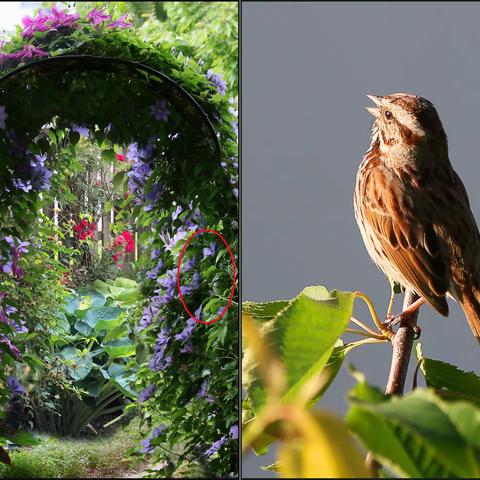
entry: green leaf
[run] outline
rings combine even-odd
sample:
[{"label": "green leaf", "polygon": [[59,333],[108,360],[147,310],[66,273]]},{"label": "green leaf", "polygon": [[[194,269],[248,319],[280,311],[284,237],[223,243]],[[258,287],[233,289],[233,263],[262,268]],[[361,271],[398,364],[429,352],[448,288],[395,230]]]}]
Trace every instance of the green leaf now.
[{"label": "green leaf", "polygon": [[8,440],[16,445],[21,446],[32,446],[40,444],[41,440],[37,436],[31,432],[25,431],[18,431],[14,435],[10,435],[4,434],[8,439]]},{"label": "green leaf", "polygon": [[122,277],[116,278],[114,285],[114,286],[126,289],[136,289],[138,286],[137,282],[131,279]]},{"label": "green leaf", "polygon": [[127,338],[120,339],[114,340],[105,345],[104,348],[105,352],[112,358],[127,357],[135,355],[135,345]]},{"label": "green leaf", "polygon": [[443,361],[430,359],[423,357],[421,350],[421,345],[419,342],[416,347],[417,359],[421,362],[420,367],[426,379],[427,386],[439,390],[438,394],[446,399],[450,398],[459,399],[463,398],[480,404],[480,378],[473,372],[466,372],[461,370],[455,366]]},{"label": "green leaf", "polygon": [[115,174],[112,181],[114,190],[118,191],[122,186],[125,179],[125,172],[121,171]]},{"label": "green leaf", "polygon": [[[249,302],[243,303],[243,312],[254,319],[266,339],[277,351],[287,371],[287,388],[282,397],[284,401],[291,401],[305,384],[320,373],[329,360],[337,341],[346,328],[352,313],[354,294],[349,292],[328,291],[324,286],[306,287],[298,296],[288,302],[284,300],[260,304]],[[265,392],[254,363],[245,354],[243,379],[246,390],[252,401],[253,408],[256,414],[265,401]],[[312,403],[321,393],[316,391],[311,399]]]},{"label": "green leaf", "polygon": [[124,325],[126,320],[126,315],[124,313],[113,319],[99,319],[95,325],[95,329],[96,333],[100,332],[100,331],[104,330],[108,332],[113,330]]},{"label": "green leaf", "polygon": [[75,347],[67,346],[60,352],[60,356],[64,358],[66,362],[65,363],[68,368],[68,372],[71,377],[74,381],[78,381],[82,380],[89,374],[92,369],[93,365],[92,359],[90,355],[81,355],[79,351]]},{"label": "green leaf", "polygon": [[128,330],[127,326],[124,321],[121,324],[108,331],[103,339],[103,342],[106,343],[112,340],[124,337],[128,334]]},{"label": "green leaf", "polygon": [[71,131],[69,134],[69,139],[70,143],[74,146],[77,145],[80,139],[80,135],[79,133],[75,131]]},{"label": "green leaf", "polygon": [[[90,308],[85,315],[84,320],[89,326],[93,328],[98,332],[97,323],[104,320],[116,320],[120,315],[123,311],[117,307],[99,307],[97,308]],[[113,329],[118,323],[112,326]]]},{"label": "green leaf", "polygon": [[77,297],[66,297],[65,299],[66,303],[65,307],[64,307],[67,312],[67,313],[74,314],[75,310],[79,308],[80,304],[80,299]]},{"label": "green leaf", "polygon": [[101,154],[102,160],[107,163],[110,164],[110,163],[115,161],[115,153],[113,149],[109,149],[107,150],[103,150]]},{"label": "green leaf", "polygon": [[82,297],[81,300],[82,301],[89,299],[89,305],[92,307],[101,307],[105,305],[106,299],[104,295],[95,289],[91,288],[82,288],[78,290],[78,294]]},{"label": "green leaf", "polygon": [[[460,402],[448,403],[426,389],[418,389],[403,397],[384,398],[378,399],[378,390],[368,391],[371,387],[364,383],[362,387],[362,397],[377,398],[376,402],[360,400],[357,391],[347,416],[347,422],[350,427],[362,440],[366,448],[372,451],[377,459],[400,476],[432,478],[447,477],[478,477],[480,470],[476,457],[479,448],[469,438],[473,431],[465,427],[466,414],[458,409]],[[469,420],[473,412],[469,410]],[[469,405],[478,413],[476,407]]]},{"label": "green leaf", "polygon": [[100,280],[95,280],[92,285],[94,289],[98,292],[102,294],[106,297],[110,295],[111,294],[110,290],[110,286],[106,283]]},{"label": "green leaf", "polygon": [[94,329],[89,325],[81,320],[77,320],[74,325],[75,329],[82,334],[87,337],[91,337],[94,333]]},{"label": "green leaf", "polygon": [[136,346],[136,354],[135,352],[136,357],[136,361],[138,365],[140,365],[145,362],[149,349],[148,350],[148,346],[149,345],[144,342],[142,343],[137,343]]}]

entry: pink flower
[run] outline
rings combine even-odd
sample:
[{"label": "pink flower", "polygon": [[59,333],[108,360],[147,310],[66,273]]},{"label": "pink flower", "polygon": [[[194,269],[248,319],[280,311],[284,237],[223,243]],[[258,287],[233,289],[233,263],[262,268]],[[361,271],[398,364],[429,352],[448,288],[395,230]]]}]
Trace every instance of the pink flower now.
[{"label": "pink flower", "polygon": [[50,25],[52,28],[65,27],[73,27],[75,23],[79,18],[79,14],[71,14],[67,12],[67,9],[61,10],[57,9],[54,5],[51,9],[52,15],[49,17],[50,21]]},{"label": "pink flower", "polygon": [[124,162],[125,160],[125,156],[121,154],[116,154],[116,157],[118,161]]},{"label": "pink flower", "polygon": [[21,34],[22,37],[31,37],[36,32],[40,32],[47,31],[50,27],[46,23],[50,18],[40,13],[34,17],[26,16],[22,19],[22,24],[25,26]]},{"label": "pink flower", "polygon": [[108,25],[109,28],[118,28],[123,29],[128,28],[133,26],[133,22],[126,22],[126,18],[127,14],[125,14],[119,18]]},{"label": "pink flower", "polygon": [[23,46],[22,50],[19,51],[13,54],[12,54],[10,58],[22,59],[25,58],[33,58],[34,56],[43,57],[49,56],[49,53],[41,49],[37,48],[30,44],[27,44]]},{"label": "pink flower", "polygon": [[104,9],[98,10],[95,6],[86,16],[87,20],[91,22],[92,23],[94,27],[96,27],[100,24],[106,21],[111,20],[111,15],[106,14]]}]

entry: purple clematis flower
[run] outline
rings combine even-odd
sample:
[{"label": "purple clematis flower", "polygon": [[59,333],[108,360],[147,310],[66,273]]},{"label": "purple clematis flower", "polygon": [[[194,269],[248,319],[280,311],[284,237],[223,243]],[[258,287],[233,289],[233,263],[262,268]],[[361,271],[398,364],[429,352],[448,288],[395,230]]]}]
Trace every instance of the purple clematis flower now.
[{"label": "purple clematis flower", "polygon": [[21,354],[19,350],[5,335],[1,334],[0,337],[0,344],[4,344],[7,348],[12,356],[14,356],[18,361],[21,357]]},{"label": "purple clematis flower", "polygon": [[239,429],[238,425],[233,425],[230,430],[230,435],[233,440],[237,440],[238,439]]},{"label": "purple clematis flower", "polygon": [[147,277],[151,279],[156,279],[158,276],[160,272],[163,267],[163,262],[161,259],[156,266],[151,270],[147,272],[146,273]]},{"label": "purple clematis flower", "polygon": [[187,285],[185,285],[181,287],[181,291],[183,295],[187,296],[191,295],[196,289],[197,291],[200,286],[200,277],[201,279],[199,272],[195,272],[192,277],[192,281]]},{"label": "purple clematis flower", "polygon": [[142,403],[148,401],[153,395],[155,391],[155,385],[152,383],[147,387],[140,392],[138,398],[138,402]]},{"label": "purple clematis flower", "polygon": [[183,345],[180,351],[180,353],[194,353],[194,348],[192,343],[191,340],[189,340]]},{"label": "purple clematis flower", "polygon": [[227,438],[226,436],[222,436],[218,441],[214,442],[210,448],[203,454],[208,457],[209,457],[218,452],[218,450],[222,447],[225,442]]},{"label": "purple clematis flower", "polygon": [[27,193],[31,190],[32,190],[31,180],[12,179],[12,183],[15,188],[19,190],[21,190]]},{"label": "purple clematis flower", "polygon": [[94,27],[99,27],[97,26],[104,22],[111,20],[112,16],[106,13],[105,14],[105,9],[100,9],[100,10],[95,7],[86,15],[86,18],[89,22],[93,24]]},{"label": "purple clematis flower", "polygon": [[216,243],[214,240],[207,248],[203,248],[202,252],[203,256],[203,260],[204,259],[215,254],[218,248]]},{"label": "purple clematis flower", "polygon": [[72,124],[71,129],[71,130],[76,132],[80,134],[81,137],[88,137],[89,135],[89,130],[87,127],[75,124]]},{"label": "purple clematis flower", "polygon": [[225,79],[224,81],[221,74],[215,74],[210,68],[207,72],[206,77],[209,81],[213,83],[217,90],[221,95],[225,95],[225,94],[227,90],[227,85]]},{"label": "purple clematis flower", "polygon": [[175,210],[172,214],[172,221],[175,221],[178,217],[183,211],[183,209],[181,205],[178,205]]},{"label": "purple clematis flower", "polygon": [[161,121],[167,122],[169,117],[170,111],[167,107],[167,103],[166,100],[157,100],[154,105],[150,105],[150,110],[152,114],[155,118],[156,120]]},{"label": "purple clematis flower", "polygon": [[26,389],[22,386],[17,378],[13,376],[8,376],[6,382],[8,387],[12,393],[13,394],[22,394],[26,393]]},{"label": "purple clematis flower", "polygon": [[190,257],[192,258],[188,258],[183,265],[183,271],[186,272],[190,271],[195,265],[195,257]]},{"label": "purple clematis flower", "polygon": [[197,324],[197,323],[194,319],[190,318],[186,321],[186,325],[182,332],[174,336],[175,339],[180,341],[185,342],[190,339]]},{"label": "purple clematis flower", "polygon": [[198,393],[197,394],[197,398],[200,399],[205,398],[208,403],[213,403],[214,399],[211,395],[207,393],[207,390],[208,380],[205,379],[202,383],[201,387]]},{"label": "purple clematis flower", "polygon": [[6,112],[6,107],[4,106],[0,106],[0,127],[1,129],[5,129],[6,127],[6,121],[8,117],[8,115]]},{"label": "purple clematis flower", "polygon": [[154,448],[151,444],[151,438],[148,438],[141,441],[141,444],[143,448],[140,451],[141,453],[146,454],[151,454],[154,452]]}]

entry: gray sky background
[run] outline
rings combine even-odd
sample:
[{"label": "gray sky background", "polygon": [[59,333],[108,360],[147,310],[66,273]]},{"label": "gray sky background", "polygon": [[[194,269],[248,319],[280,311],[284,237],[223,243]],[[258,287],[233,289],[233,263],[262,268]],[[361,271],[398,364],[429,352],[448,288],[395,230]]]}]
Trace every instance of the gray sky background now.
[{"label": "gray sky background", "polygon": [[[475,217],[480,223],[480,154],[478,146],[480,125],[480,3],[318,3],[296,2],[282,3],[250,2],[242,4],[242,229],[242,294],[244,300],[261,301],[293,297],[307,285],[323,284],[330,289],[361,290],[371,296],[380,312],[385,310],[389,292],[388,283],[367,255],[354,218],[352,196],[357,168],[368,146],[372,118],[363,107],[371,105],[365,95],[407,92],[424,96],[435,104],[449,139],[450,158],[467,189]],[[426,356],[451,362],[467,370],[479,370],[479,351],[460,308],[450,302],[451,312],[447,320],[428,307],[423,307],[420,316],[423,351]],[[388,373],[391,349],[389,345],[370,345],[354,352],[347,360],[366,373],[370,382],[384,387]],[[320,405],[343,415],[347,407],[345,396],[353,381],[344,367]],[[243,473],[245,477],[273,476],[259,470],[258,466],[272,463],[274,455],[256,458],[251,454],[244,460]],[[358,318],[368,320],[366,309],[356,308]],[[407,384],[411,388],[412,367]],[[398,296],[397,313],[402,304]]]}]

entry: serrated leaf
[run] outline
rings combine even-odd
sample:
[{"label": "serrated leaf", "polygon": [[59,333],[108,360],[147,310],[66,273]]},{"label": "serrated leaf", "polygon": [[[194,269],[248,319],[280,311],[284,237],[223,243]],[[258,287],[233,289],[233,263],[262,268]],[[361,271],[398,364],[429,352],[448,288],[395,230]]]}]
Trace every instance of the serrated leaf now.
[{"label": "serrated leaf", "polygon": [[[386,400],[370,402],[354,400],[347,416],[347,422],[350,427],[361,439],[366,447],[383,463],[400,476],[432,478],[447,477],[465,477],[475,478],[480,474],[480,469],[476,459],[476,446],[469,441],[467,434],[462,435],[462,419],[458,411],[452,411],[452,404],[444,401],[428,389],[418,389],[403,397],[396,397]],[[378,395],[376,391],[371,393],[371,399]],[[370,387],[365,384],[362,388],[366,390]]]},{"label": "serrated leaf", "polygon": [[428,387],[434,388],[441,391],[437,392],[446,399],[450,398],[457,399],[463,398],[480,404],[480,378],[473,372],[466,372],[453,365],[443,361],[424,358],[421,352],[421,344],[419,343],[416,348],[417,358],[421,362],[420,367],[424,375]]}]

